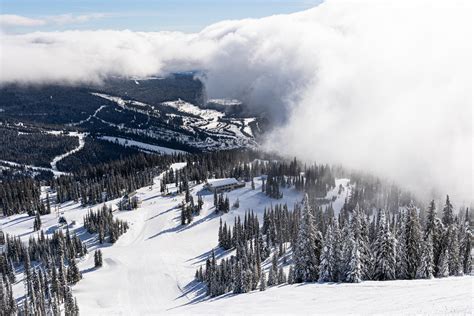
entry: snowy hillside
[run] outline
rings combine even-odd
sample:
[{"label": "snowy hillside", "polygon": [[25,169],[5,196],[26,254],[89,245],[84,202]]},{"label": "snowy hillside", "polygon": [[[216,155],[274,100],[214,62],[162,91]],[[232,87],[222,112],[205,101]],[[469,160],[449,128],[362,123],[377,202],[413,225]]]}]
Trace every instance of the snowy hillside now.
[{"label": "snowy hillside", "polygon": [[[115,128],[130,135],[139,135],[168,141],[173,140],[192,147],[207,151],[211,150],[253,147],[257,146],[251,126],[257,119],[250,117],[234,118],[226,117],[225,113],[210,109],[202,109],[195,105],[182,100],[168,101],[156,106],[133,100],[127,100],[120,97],[101,93],[91,93],[92,95],[112,102],[118,106],[114,110],[119,113],[124,111],[132,113],[133,117],[128,118],[132,124],[137,122],[137,126],[133,128],[127,127],[123,124],[117,124],[98,117],[99,109],[89,118],[82,122],[72,123],[78,126],[93,117],[109,127]],[[157,119],[162,120],[175,127],[171,129],[149,123]],[[138,123],[138,116],[147,117],[144,122]]]},{"label": "snowy hillside", "polygon": [[[155,177],[155,185],[139,189],[137,193],[143,204],[135,211],[115,211],[114,216],[130,223],[130,228],[116,243],[102,248],[104,263],[102,268],[94,269],[93,250],[98,247],[97,239],[84,231],[82,227],[83,217],[90,208],[83,208],[77,203],[70,202],[60,205],[59,212],[70,222],[77,222],[72,228],[88,245],[89,253],[78,263],[84,278],[72,289],[77,298],[82,315],[135,315],[169,313],[183,314],[276,313],[345,313],[350,312],[363,313],[471,313],[472,277],[464,277],[416,281],[364,282],[360,284],[323,284],[289,285],[271,288],[266,291],[239,295],[231,295],[210,299],[206,297],[203,287],[194,281],[194,273],[209,257],[211,249],[217,247],[217,233],[220,219],[232,224],[235,215],[243,215],[248,210],[253,210],[262,219],[264,208],[279,203],[286,203],[291,207],[302,200],[302,194],[293,189],[282,189],[284,197],[280,200],[271,199],[261,192],[261,178],[255,178],[255,191],[248,182],[245,187],[227,193],[231,203],[239,199],[240,207],[220,216],[216,215],[213,204],[213,195],[203,190],[203,184],[192,187],[191,192],[194,196],[199,192],[203,194],[204,205],[200,215],[195,217],[192,223],[186,226],[180,224],[180,204],[184,196],[171,194],[165,197],[159,192],[160,177]],[[0,222],[5,233],[19,235],[25,243],[32,234],[33,218],[24,214],[2,218]],[[347,179],[338,179],[336,188],[328,193],[327,198],[333,200],[333,208],[338,212],[350,189]],[[55,212],[42,216],[44,232],[51,234],[57,227],[57,218]],[[14,289],[18,297],[25,290],[19,277]],[[173,164],[174,169],[184,168],[185,163]],[[115,209],[118,200],[106,202]],[[218,251],[218,257],[226,254]],[[174,184],[168,188],[173,192]]]}]

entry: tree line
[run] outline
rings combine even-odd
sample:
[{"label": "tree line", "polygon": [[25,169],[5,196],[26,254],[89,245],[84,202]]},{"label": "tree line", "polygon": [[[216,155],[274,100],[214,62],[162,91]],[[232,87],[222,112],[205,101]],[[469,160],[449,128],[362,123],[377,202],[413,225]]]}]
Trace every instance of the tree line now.
[{"label": "tree line", "polygon": [[[218,234],[218,247],[223,250],[236,250],[235,254],[226,257],[218,262],[213,251],[204,268],[200,267],[196,272],[196,279],[206,284],[209,296],[217,296],[228,292],[243,293],[259,288],[263,290],[268,286],[284,283],[319,282],[346,282],[355,283],[367,280],[424,279],[426,278],[456,276],[471,273],[471,234],[468,210],[463,214],[456,214],[448,196],[439,218],[433,200],[424,213],[411,203],[401,208],[395,213],[380,209],[372,215],[357,204],[353,209],[348,210],[347,203],[338,215],[334,216],[329,207],[312,207],[307,194],[304,201],[294,206],[294,211],[289,211],[287,205],[279,205],[264,211],[262,227],[253,212],[246,213],[243,219],[236,217],[232,228],[221,221]],[[267,274],[263,264],[269,265]]]}]

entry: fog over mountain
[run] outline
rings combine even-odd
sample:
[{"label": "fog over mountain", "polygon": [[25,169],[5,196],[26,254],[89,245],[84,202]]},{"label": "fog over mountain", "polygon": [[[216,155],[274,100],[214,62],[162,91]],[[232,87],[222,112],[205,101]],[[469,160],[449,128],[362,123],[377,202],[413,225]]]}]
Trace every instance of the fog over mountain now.
[{"label": "fog over mountain", "polygon": [[74,31],[43,33],[15,34],[1,33],[0,82],[33,84],[65,82],[69,84],[98,83],[110,76],[145,77],[195,69],[205,83],[209,97],[233,97],[241,99],[260,113],[266,113],[276,124],[263,145],[266,149],[307,160],[334,163],[388,177],[427,197],[435,190],[442,194],[451,193],[457,201],[473,200],[472,144],[471,11],[467,1],[440,2],[434,1],[399,1],[392,3],[369,1],[328,1],[316,7],[300,13],[262,18],[218,22],[194,34],[174,32],[134,32],[126,30]]}]

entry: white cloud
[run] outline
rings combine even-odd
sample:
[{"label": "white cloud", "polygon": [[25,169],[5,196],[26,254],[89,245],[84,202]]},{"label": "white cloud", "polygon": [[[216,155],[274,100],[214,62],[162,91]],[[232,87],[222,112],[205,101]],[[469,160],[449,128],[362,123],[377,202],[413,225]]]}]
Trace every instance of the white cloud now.
[{"label": "white cloud", "polygon": [[97,19],[103,18],[107,16],[107,14],[101,13],[92,13],[80,15],[66,14],[47,16],[39,18],[31,18],[23,16],[11,14],[6,14],[0,15],[0,27],[10,29],[8,28],[23,27],[35,27],[47,25],[59,25],[78,24],[85,23],[92,20]]},{"label": "white cloud", "polygon": [[58,25],[71,24],[75,24],[84,23],[94,19],[97,19],[102,18],[106,16],[106,14],[98,13],[90,13],[92,14],[77,15],[69,14],[65,14],[53,16],[48,17],[47,19],[49,23],[60,24]]},{"label": "white cloud", "polygon": [[329,1],[313,9],[295,14],[217,23],[196,34],[172,32],[145,33],[126,31],[75,31],[18,35],[1,34],[2,52],[0,82],[40,83],[45,82],[97,82],[110,75],[145,76],[187,70],[204,70],[209,97],[227,96],[243,99],[260,111],[264,111],[281,122],[268,138],[265,147],[288,155],[321,162],[340,163],[351,168],[367,170],[394,180],[426,196],[435,188],[442,193],[452,193],[459,199],[473,199],[472,181],[471,62],[471,16],[467,2],[408,1],[400,0],[392,3],[365,1]]},{"label": "white cloud", "polygon": [[35,19],[17,15],[11,14],[3,14],[1,15],[0,16],[0,26],[4,27],[25,26],[29,27],[34,26],[40,26],[46,24],[46,21],[45,21],[41,19]]}]

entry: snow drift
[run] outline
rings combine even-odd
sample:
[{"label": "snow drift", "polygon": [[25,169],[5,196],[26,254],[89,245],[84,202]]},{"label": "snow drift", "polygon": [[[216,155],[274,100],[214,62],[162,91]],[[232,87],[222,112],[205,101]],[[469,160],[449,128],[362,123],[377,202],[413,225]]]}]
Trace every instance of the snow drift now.
[{"label": "snow drift", "polygon": [[300,13],[234,21],[224,21],[210,26],[198,33],[161,32],[153,33],[108,30],[35,33],[21,35],[1,34],[1,83],[26,83],[65,82],[73,84],[99,81],[110,76],[142,77],[180,71],[199,70],[211,97],[232,97],[243,100],[258,111],[273,117],[278,127],[269,135],[265,148],[321,162],[340,163],[349,167],[371,171],[394,180],[428,197],[434,191],[455,194],[456,200],[472,200],[472,183],[471,58],[471,12],[466,1],[443,2],[402,0],[391,3],[370,1],[328,1],[312,9]]}]

